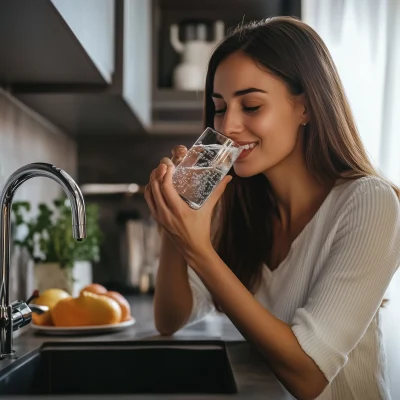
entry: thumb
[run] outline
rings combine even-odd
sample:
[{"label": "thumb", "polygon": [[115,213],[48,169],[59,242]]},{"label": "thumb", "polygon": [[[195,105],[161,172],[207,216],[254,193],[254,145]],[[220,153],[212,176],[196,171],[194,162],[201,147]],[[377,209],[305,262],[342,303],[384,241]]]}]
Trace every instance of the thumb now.
[{"label": "thumb", "polygon": [[228,175],[223,178],[223,179],[217,186],[210,196],[207,202],[212,209],[218,201],[224,192],[229,182],[233,179],[232,176]]}]

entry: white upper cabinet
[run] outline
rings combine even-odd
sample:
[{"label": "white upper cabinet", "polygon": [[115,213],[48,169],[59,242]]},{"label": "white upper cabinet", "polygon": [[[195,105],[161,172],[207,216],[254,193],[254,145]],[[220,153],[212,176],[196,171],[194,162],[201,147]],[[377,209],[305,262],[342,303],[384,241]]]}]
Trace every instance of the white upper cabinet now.
[{"label": "white upper cabinet", "polygon": [[107,82],[111,83],[114,70],[115,24],[115,0],[86,0],[82,1],[76,0],[51,0],[51,1],[79,41],[86,52]]},{"label": "white upper cabinet", "polygon": [[142,124],[147,127],[151,121],[151,90],[152,86],[151,49],[152,26],[151,25],[151,0],[124,0],[123,35],[123,97],[139,118]]}]

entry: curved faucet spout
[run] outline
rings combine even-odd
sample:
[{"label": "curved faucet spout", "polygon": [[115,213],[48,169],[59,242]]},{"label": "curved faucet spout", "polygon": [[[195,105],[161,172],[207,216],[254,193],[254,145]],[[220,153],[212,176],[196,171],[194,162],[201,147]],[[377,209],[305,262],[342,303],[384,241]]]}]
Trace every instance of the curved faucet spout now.
[{"label": "curved faucet spout", "polygon": [[15,192],[24,182],[33,177],[47,177],[57,182],[63,189],[70,201],[72,212],[72,217],[73,237],[80,240],[86,237],[86,217],[84,200],[80,189],[70,175],[63,170],[53,165],[45,163],[31,163],[20,168],[12,174],[5,184],[0,197],[1,212],[0,219],[1,266],[0,299],[0,358],[12,354],[12,329],[11,306],[9,300],[9,275],[10,255],[11,239],[10,220],[12,203]]}]

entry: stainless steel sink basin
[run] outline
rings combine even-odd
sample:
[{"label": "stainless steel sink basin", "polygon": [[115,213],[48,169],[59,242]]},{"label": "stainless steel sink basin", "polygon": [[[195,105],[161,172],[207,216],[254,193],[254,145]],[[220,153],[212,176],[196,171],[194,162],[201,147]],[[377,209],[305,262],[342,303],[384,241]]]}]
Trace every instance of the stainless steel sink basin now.
[{"label": "stainless steel sink basin", "polygon": [[168,342],[100,343],[46,343],[35,353],[14,362],[0,377],[0,393],[12,395],[79,394],[130,394],[159,393],[194,394],[236,393],[236,386],[224,344],[223,342]]}]

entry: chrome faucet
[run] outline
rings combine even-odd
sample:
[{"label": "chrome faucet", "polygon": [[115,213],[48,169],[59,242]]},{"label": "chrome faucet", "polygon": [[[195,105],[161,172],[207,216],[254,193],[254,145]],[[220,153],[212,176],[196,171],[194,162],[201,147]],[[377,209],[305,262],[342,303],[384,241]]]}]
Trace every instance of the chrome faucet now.
[{"label": "chrome faucet", "polygon": [[[9,300],[9,276],[11,240],[10,227],[11,208],[14,195],[19,186],[29,179],[35,177],[47,177],[57,182],[63,189],[70,201],[72,210],[72,217],[73,237],[79,241],[86,237],[86,217],[84,200],[81,191],[76,183],[71,176],[61,169],[46,163],[31,163],[20,168],[12,174],[5,184],[0,196],[0,205],[1,209],[0,224],[1,277],[0,284],[0,359],[13,357],[14,353],[13,348],[13,341],[12,332],[28,324],[31,320],[33,306],[28,306],[24,301],[17,301],[11,304]],[[37,307],[36,312],[41,312],[45,311],[43,308]]]}]

